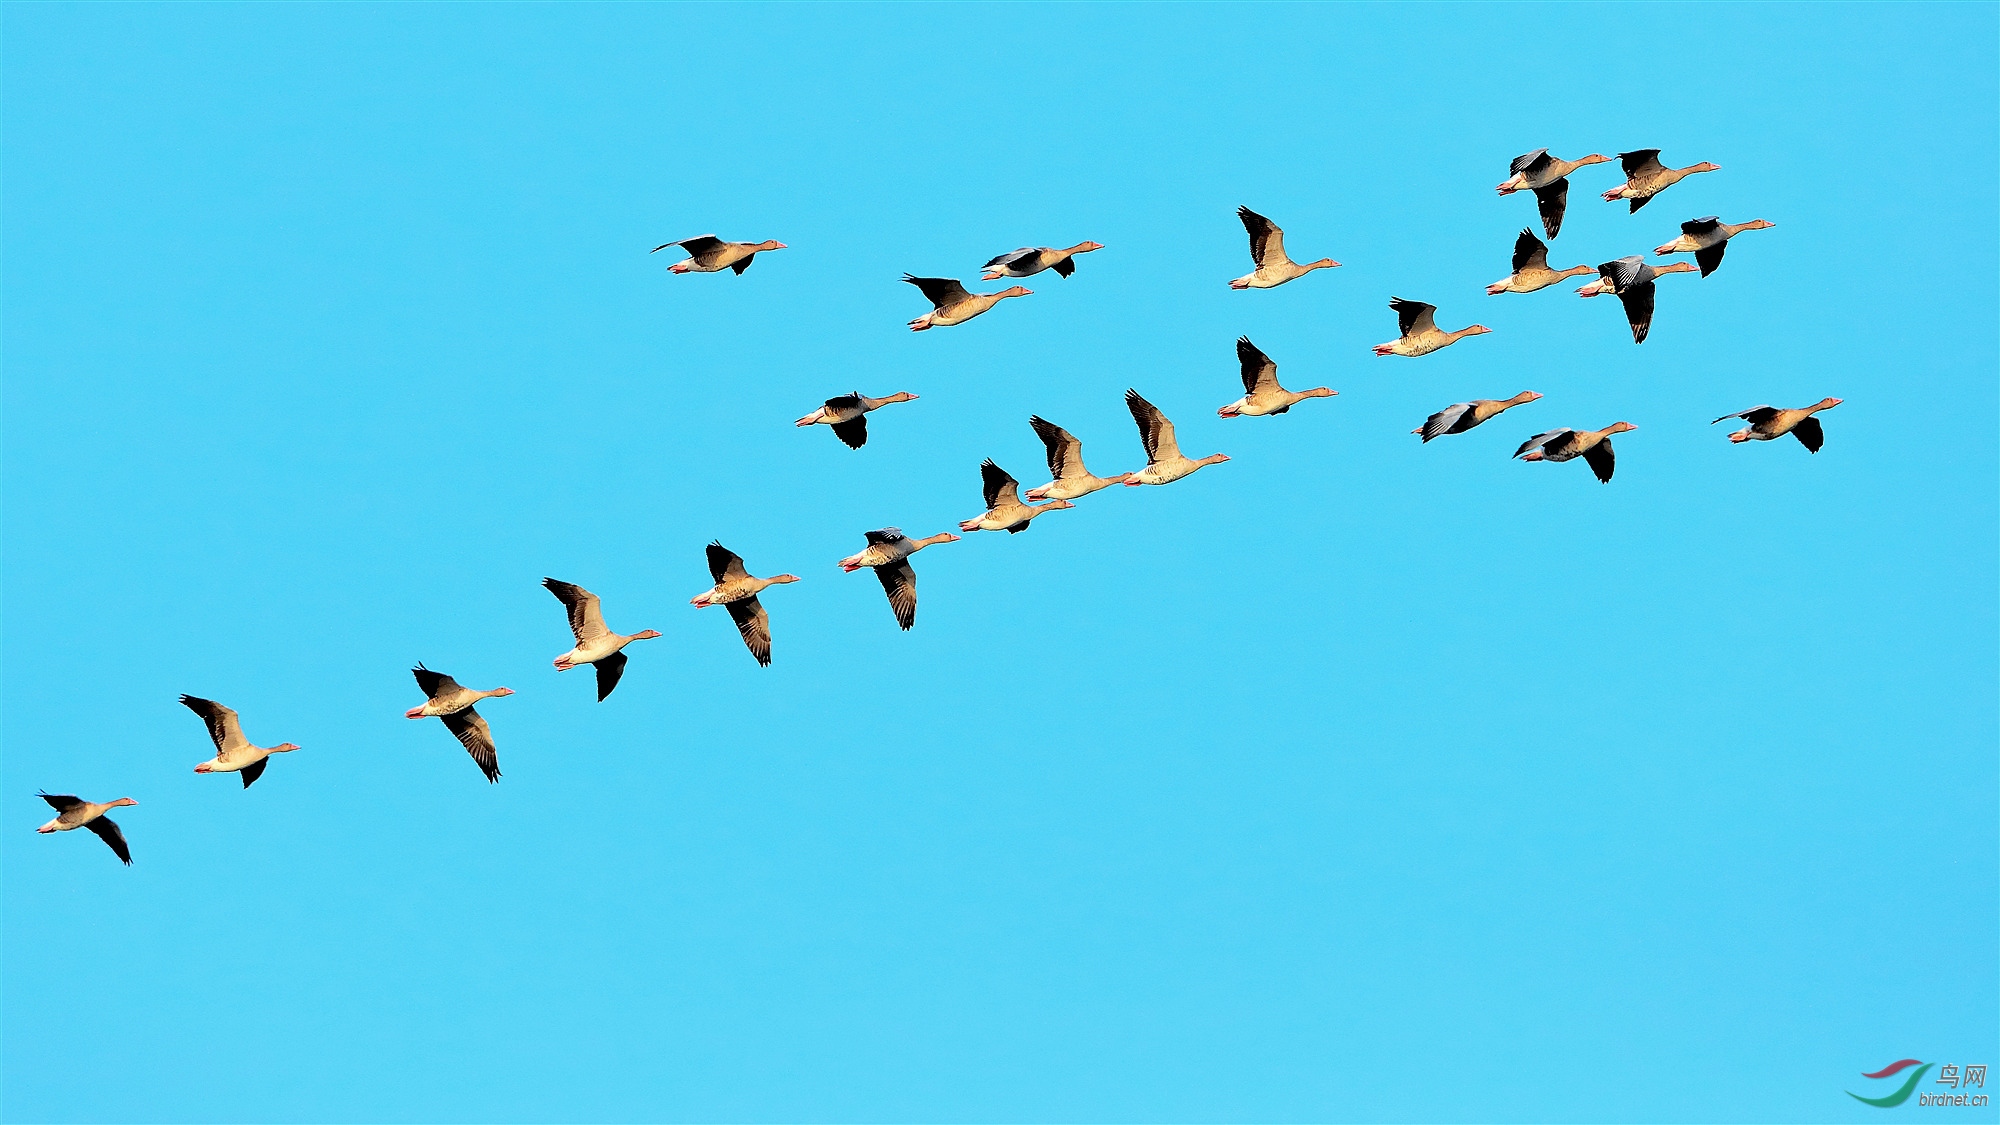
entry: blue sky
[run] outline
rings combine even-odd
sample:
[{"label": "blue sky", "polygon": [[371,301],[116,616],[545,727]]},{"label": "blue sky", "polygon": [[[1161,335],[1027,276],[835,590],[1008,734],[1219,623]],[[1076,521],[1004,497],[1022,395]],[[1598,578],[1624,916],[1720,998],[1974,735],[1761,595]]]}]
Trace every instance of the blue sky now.
[{"label": "blue sky", "polygon": [[[1842,1093],[1893,1059],[1985,1064],[2000,1054],[1996,569],[1996,11],[1993,6],[698,7],[8,5],[4,10],[4,578],[0,1115],[15,1121],[1890,1120]],[[1617,166],[1579,171],[1554,265],[1648,251],[1694,215],[1768,219],[1711,278],[1665,278],[1651,338],[1635,349],[1613,301],[1486,295],[1534,202],[1492,193],[1514,154],[1545,146],[1564,156],[1659,146],[1670,163],[1718,162],[1635,215],[1598,199]],[[832,566],[883,524],[927,535],[978,513],[981,458],[1041,482],[1032,412],[1074,430],[1099,473],[1139,467],[1128,385],[1173,417],[1187,452],[1233,458],[1169,488],[1108,490],[1015,536],[983,534],[921,554],[918,627],[898,633],[876,581]],[[925,304],[901,273],[970,277],[997,252],[1092,239],[1108,247],[968,326],[910,335]],[[610,702],[548,665],[570,642],[545,574],[598,591],[614,629],[654,628]],[[759,572],[805,576],[768,594],[777,663],[759,670],[721,612],[690,609],[718,536]],[[505,780],[489,787],[438,722],[407,722],[416,660],[485,688]],[[252,790],[189,771],[212,750],[179,692],[231,703],[255,742],[299,742]],[[1273,355],[1288,386],[1339,389],[1280,418],[1223,421],[1242,333]],[[40,790],[131,797],[129,871],[85,833],[39,838]],[[1728,444],[1717,414],[1831,396],[1826,449]],[[1268,293],[1226,289],[1248,266],[1238,204],[1275,218],[1297,256],[1345,263]],[[1530,433],[1623,420],[1617,479],[1507,458]],[[669,276],[654,244],[703,232],[789,243],[741,276]],[[1393,294],[1496,330],[1419,361],[1370,357],[1394,333]],[[876,416],[862,452],[790,421],[846,390],[923,396]],[[1427,447],[1407,432],[1446,403],[1528,389],[1547,398]]]}]

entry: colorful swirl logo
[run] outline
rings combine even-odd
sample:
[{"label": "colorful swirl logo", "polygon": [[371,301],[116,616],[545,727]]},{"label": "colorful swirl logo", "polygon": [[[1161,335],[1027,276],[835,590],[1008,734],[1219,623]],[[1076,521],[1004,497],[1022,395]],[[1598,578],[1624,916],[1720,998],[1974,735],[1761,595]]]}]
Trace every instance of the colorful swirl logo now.
[{"label": "colorful swirl logo", "polygon": [[1891,1108],[1901,1105],[1910,1098],[1917,1084],[1932,1065],[1919,1060],[1906,1058],[1895,1062],[1873,1073],[1864,1073],[1861,1077],[1878,1080],[1891,1077],[1910,1067],[1917,1067],[1898,1090],[1881,1098],[1869,1098],[1847,1091],[1850,1096],[1863,1103],[1881,1108]]}]

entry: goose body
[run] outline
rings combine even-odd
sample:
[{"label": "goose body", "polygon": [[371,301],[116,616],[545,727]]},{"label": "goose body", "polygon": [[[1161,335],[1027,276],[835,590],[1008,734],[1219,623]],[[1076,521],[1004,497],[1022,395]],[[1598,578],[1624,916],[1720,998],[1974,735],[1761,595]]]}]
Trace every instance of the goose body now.
[{"label": "goose body", "polygon": [[652,253],[678,246],[690,256],[668,267],[674,273],[718,272],[726,268],[740,276],[750,266],[756,253],[788,248],[785,244],[772,240],[756,243],[727,242],[710,234],[663,244],[655,248]]},{"label": "goose body", "polygon": [[623,635],[610,631],[604,620],[599,597],[581,587],[546,577],[542,583],[565,606],[569,623],[576,643],[572,649],[553,660],[556,670],[565,671],[582,664],[593,664],[596,673],[598,702],[607,698],[622,677],[628,658],[622,650],[632,642],[662,636],[658,631],[649,629],[630,635]]},{"label": "goose body", "polygon": [[1438,437],[1465,432],[1513,407],[1537,400],[1544,396],[1537,392],[1524,391],[1506,400],[1474,400],[1453,404],[1430,416],[1423,426],[1410,432],[1420,435],[1424,444]]},{"label": "goose body", "polygon": [[864,533],[869,545],[861,552],[840,560],[839,565],[845,573],[865,567],[872,568],[881,582],[900,627],[907,631],[913,627],[916,608],[916,577],[908,557],[930,545],[958,541],[960,537],[949,532],[914,540],[907,538],[899,528],[891,527]]},{"label": "goose body", "polygon": [[1763,405],[1716,419],[1712,424],[1731,419],[1741,419],[1748,423],[1748,428],[1730,433],[1729,438],[1732,443],[1773,440],[1790,433],[1813,454],[1823,447],[1824,436],[1821,424],[1814,414],[1839,405],[1844,400],[1828,397],[1811,406],[1797,409],[1779,409]]},{"label": "goose body", "polygon": [[1064,249],[1046,247],[1024,248],[990,259],[983,268],[982,280],[996,280],[1008,277],[1021,278],[1052,269],[1060,276],[1067,278],[1076,270],[1073,256],[1103,248],[1101,244],[1086,241]]},{"label": "goose body", "polygon": [[1575,161],[1567,161],[1551,157],[1545,148],[1515,158],[1510,164],[1510,177],[1495,188],[1503,196],[1525,188],[1533,191],[1537,198],[1538,209],[1547,237],[1554,240],[1558,235],[1565,212],[1569,184],[1566,177],[1578,168],[1611,160],[1602,154],[1592,154]]},{"label": "goose body", "polygon": [[1478,323],[1453,332],[1441,331],[1434,323],[1435,305],[1393,297],[1389,305],[1398,315],[1400,336],[1396,341],[1373,346],[1374,355],[1382,356],[1422,357],[1469,336],[1488,333],[1492,330]]},{"label": "goose body", "polygon": [[217,702],[184,694],[178,700],[203,719],[217,750],[215,757],[194,767],[195,773],[240,773],[243,787],[247,789],[262,775],[272,754],[299,750],[298,746],[289,742],[268,748],[252,745],[242,733],[237,712]]},{"label": "goose body", "polygon": [[1039,416],[1030,416],[1029,422],[1045,445],[1048,466],[1052,477],[1051,483],[1027,491],[1024,495],[1027,500],[1056,499],[1073,500],[1106,487],[1124,482],[1130,474],[1119,474],[1113,477],[1099,477],[1090,473],[1084,464],[1081,451],[1081,442],[1067,431]]},{"label": "goose body", "polygon": [[1231,289],[1271,288],[1288,282],[1316,269],[1338,267],[1339,263],[1329,258],[1305,264],[1293,262],[1286,254],[1284,246],[1284,232],[1268,219],[1244,207],[1239,207],[1237,214],[1247,230],[1254,267],[1251,273],[1228,282]]},{"label": "goose body", "polygon": [[821,408],[795,422],[799,428],[821,423],[829,425],[837,437],[851,448],[858,449],[866,443],[867,437],[865,414],[883,406],[916,400],[919,396],[906,392],[899,392],[883,398],[873,398],[856,393],[828,399]]},{"label": "goose body", "polygon": [[1236,342],[1241,378],[1246,392],[1243,397],[1220,408],[1217,413],[1223,418],[1268,416],[1286,413],[1294,405],[1306,399],[1335,396],[1337,392],[1325,386],[1296,392],[1287,390],[1278,383],[1276,364],[1244,335]]},{"label": "goose body", "polygon": [[1719,221],[1719,217],[1711,215],[1681,223],[1681,237],[1656,248],[1655,254],[1693,253],[1702,276],[1706,277],[1720,267],[1728,239],[1745,231],[1771,228],[1776,225],[1760,218],[1739,224],[1724,224]]},{"label": "goose body", "polygon": [[1513,254],[1510,276],[1488,286],[1486,291],[1489,296],[1505,293],[1530,293],[1553,285],[1569,277],[1594,274],[1596,270],[1586,264],[1559,271],[1551,268],[1547,261],[1548,246],[1525,228],[1518,234]]},{"label": "goose body", "polygon": [[107,844],[126,866],[132,864],[129,847],[118,825],[104,815],[109,809],[126,806],[136,806],[137,802],[130,798],[121,798],[105,803],[87,802],[73,795],[54,795],[43,792],[38,795],[57,812],[57,816],[37,829],[37,833],[46,834],[87,828]]},{"label": "goose body", "polygon": [[1643,149],[1618,154],[1627,178],[1625,182],[1603,193],[1605,201],[1629,200],[1629,212],[1636,212],[1656,195],[1689,175],[1720,170],[1719,166],[1706,162],[1677,169],[1667,168],[1658,161],[1660,149]]},{"label": "goose body", "polygon": [[1041,505],[1023,503],[1018,493],[1018,481],[989,458],[981,464],[983,492],[987,510],[983,515],[959,523],[961,531],[969,532],[982,530],[1018,533],[1027,529],[1034,518],[1049,511],[1073,508],[1073,503],[1063,499],[1053,499]]},{"label": "goose body", "polygon": [[1220,453],[1197,459],[1186,458],[1179,450],[1173,424],[1155,407],[1131,388],[1126,393],[1126,402],[1137,426],[1148,457],[1148,464],[1140,471],[1128,475],[1124,482],[1128,486],[1168,484],[1187,476],[1205,466],[1229,460],[1228,456]]},{"label": "goose body", "polygon": [[772,585],[793,583],[801,580],[796,575],[784,574],[762,579],[748,573],[740,557],[715,540],[706,548],[707,562],[715,586],[690,600],[697,609],[720,605],[727,609],[749,651],[762,667],[771,663],[771,638],[767,613],[757,595]]},{"label": "goose body", "polygon": [[418,685],[427,695],[426,703],[405,712],[406,719],[438,717],[464,747],[489,782],[497,782],[501,775],[497,765],[497,751],[488,723],[473,707],[480,699],[505,697],[514,694],[513,689],[504,687],[488,690],[466,689],[449,675],[430,670],[420,663],[411,671]]},{"label": "goose body", "polygon": [[1620,421],[1601,431],[1577,431],[1570,429],[1559,429],[1539,434],[1523,443],[1514,456],[1525,461],[1561,462],[1583,457],[1600,482],[1607,483],[1612,479],[1615,466],[1615,456],[1610,440],[1611,435],[1636,429],[1632,424]]},{"label": "goose body", "polygon": [[1657,266],[1648,265],[1640,256],[1634,255],[1598,265],[1599,280],[1578,288],[1577,294],[1585,298],[1607,294],[1618,296],[1624,309],[1635,344],[1643,343],[1648,336],[1655,309],[1656,291],[1654,281],[1660,275],[1693,271],[1697,268],[1691,263],[1678,262]]},{"label": "goose body", "polygon": [[1003,299],[1028,295],[1033,292],[1020,286],[989,294],[971,294],[957,279],[917,277],[906,273],[903,280],[918,287],[934,306],[934,311],[910,321],[908,327],[913,331],[921,331],[934,327],[958,325],[982,314]]}]

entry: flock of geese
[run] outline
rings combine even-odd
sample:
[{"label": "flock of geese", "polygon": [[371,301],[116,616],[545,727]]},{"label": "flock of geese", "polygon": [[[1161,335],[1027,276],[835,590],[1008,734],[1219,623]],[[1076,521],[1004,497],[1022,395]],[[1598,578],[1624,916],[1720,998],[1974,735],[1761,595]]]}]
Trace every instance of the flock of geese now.
[{"label": "flock of geese", "polygon": [[[1112,485],[1166,485],[1229,458],[1221,452],[1194,459],[1182,454],[1170,419],[1134,389],[1124,394],[1148,461],[1140,470],[1099,477],[1087,470],[1078,438],[1038,414],[1028,420],[1045,447],[1050,482],[1022,492],[1017,479],[989,459],[981,465],[985,511],[959,524],[959,531],[1023,532],[1038,517]],[[1547,243],[1526,228],[1516,238],[1510,275],[1486,288],[1488,295],[1533,293],[1571,277],[1596,276],[1576,293],[1619,297],[1635,344],[1646,341],[1653,317],[1658,276],[1698,270],[1704,278],[1719,269],[1730,238],[1774,225],[1761,219],[1731,225],[1711,215],[1682,223],[1680,236],[1655,248],[1655,255],[1693,254],[1694,263],[1650,264],[1640,255],[1559,270],[1549,267]],[[609,697],[625,671],[628,645],[663,635],[652,628],[622,635],[607,626],[599,596],[577,585],[548,577],[543,584],[564,607],[575,644],[553,661],[559,672],[589,664],[594,670],[598,701]],[[491,783],[501,777],[493,734],[475,704],[514,693],[506,687],[475,691],[420,663],[411,671],[426,701],[404,713],[409,719],[439,718]],[[697,608],[724,606],[758,665],[771,663],[771,633],[760,595],[771,586],[800,581],[797,575],[753,576],[738,555],[714,541],[705,548],[713,585],[690,601]],[[838,562],[844,572],[873,569],[902,630],[914,626],[918,598],[911,556],[927,547],[960,539],[949,532],[914,539],[890,527],[864,533],[866,547]],[[246,789],[262,776],[272,755],[300,749],[288,741],[264,748],[247,740],[236,711],[214,700],[183,694],[179,701],[202,719],[216,750],[213,757],[193,767],[196,773],[237,773]],[[1571,162],[1538,150],[1514,159],[1497,193],[1534,192],[1545,237],[1556,240],[1565,214],[1570,173],[1612,159],[1596,153]],[[1236,341],[1244,395],[1218,409],[1220,418],[1279,416],[1307,399],[1336,395],[1330,387],[1291,391],[1279,384],[1275,362],[1244,336]],[[1329,257],[1301,264],[1287,256],[1282,228],[1246,207],[1236,212],[1248,234],[1253,271],[1228,283],[1232,289],[1269,289],[1340,264]],[[1621,420],[1599,430],[1556,429],[1530,437],[1513,455],[1521,460],[1558,462],[1582,458],[1602,483],[1611,481],[1616,463],[1610,437],[1636,428]],[[934,307],[907,323],[912,332],[960,325],[1029,290],[1018,285],[994,293],[972,294],[958,279],[904,275]],[[1492,329],[1476,324],[1448,332],[1435,324],[1436,305],[1394,297],[1398,339],[1374,346],[1376,356],[1420,357]],[[1787,410],[1761,405],[1714,420],[1741,419],[1747,426],[1728,435],[1734,443],[1793,436],[1814,453],[1825,439],[1816,414],[1841,403],[1833,397],[1808,406]],[[1673,169],[1660,164],[1658,149],[1619,153],[1626,180],[1602,193],[1606,201],[1626,200],[1633,214],[1686,176],[1720,170],[1710,162]],[[678,247],[687,256],[668,267],[675,274],[747,271],[757,254],[786,249],[781,241],[731,242],[704,235],[657,246],[654,252]],[[45,792],[40,795],[58,813],[39,833],[88,828],[129,865],[130,847],[108,810],[138,803],[129,798],[100,803]],[[866,445],[868,413],[918,398],[901,391],[879,399],[856,393],[831,398],[795,425],[826,425],[851,449]],[[1104,248],[1089,240],[1066,248],[1027,247],[990,259],[981,280],[1074,274],[1077,256]],[[1470,430],[1542,395],[1525,390],[1508,399],[1475,399],[1446,406],[1413,431],[1424,442]]]}]

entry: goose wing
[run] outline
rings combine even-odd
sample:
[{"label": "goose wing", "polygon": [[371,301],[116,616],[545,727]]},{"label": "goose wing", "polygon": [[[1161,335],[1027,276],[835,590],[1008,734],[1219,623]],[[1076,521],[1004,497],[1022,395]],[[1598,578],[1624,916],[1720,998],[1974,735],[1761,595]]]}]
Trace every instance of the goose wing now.
[{"label": "goose wing", "polygon": [[1250,251],[1255,264],[1259,269],[1289,261],[1285,253],[1283,242],[1283,231],[1268,219],[1240,205],[1237,213],[1249,235]]},{"label": "goose wing", "polygon": [[1510,163],[1509,170],[1511,175],[1526,174],[1532,176],[1549,162],[1548,152],[1545,148],[1535,150],[1517,157]]},{"label": "goose wing", "polygon": [[1512,259],[1512,272],[1519,273],[1530,266],[1540,269],[1547,269],[1547,245],[1532,234],[1530,230],[1524,229],[1519,232],[1514,248]]},{"label": "goose wing", "polygon": [[1057,260],[1050,268],[1060,276],[1066,278],[1074,273],[1076,267],[1073,257],[1066,256]]},{"label": "goose wing", "polygon": [[1138,428],[1150,463],[1173,460],[1180,457],[1173,425],[1158,409],[1132,389],[1127,389],[1126,402]]},{"label": "goose wing", "polygon": [[1690,220],[1681,224],[1680,230],[1685,234],[1699,238],[1703,238],[1714,233],[1720,225],[1719,216],[1711,215]]},{"label": "goose wing", "polygon": [[654,248],[653,253],[678,245],[691,257],[698,259],[711,256],[726,243],[713,234],[706,234],[682,240],[666,243]]},{"label": "goose wing", "polygon": [[892,563],[874,567],[877,577],[881,581],[900,627],[907,631],[913,627],[916,609],[916,577],[908,559],[904,558]]},{"label": "goose wing", "polygon": [[867,424],[865,415],[858,415],[848,421],[833,423],[830,427],[837,437],[850,448],[859,449],[867,443]]},{"label": "goose wing", "polygon": [[1277,380],[1277,369],[1275,363],[1249,340],[1248,336],[1241,336],[1235,344],[1240,365],[1242,381],[1247,394],[1276,391],[1281,389]]},{"label": "goose wing", "polygon": [[600,602],[597,596],[577,585],[545,577],[543,585],[565,605],[570,626],[578,645],[587,645],[609,634],[609,630],[602,617]]},{"label": "goose wing", "polygon": [[1608,483],[1612,478],[1615,467],[1615,455],[1609,438],[1604,438],[1582,452],[1583,456],[1590,468],[1601,483]]},{"label": "goose wing", "polygon": [[245,767],[238,772],[242,780],[242,788],[247,789],[262,776],[269,763],[269,758],[265,757]]},{"label": "goose wing", "polygon": [[1823,430],[1820,421],[1815,417],[1809,416],[1794,426],[1791,432],[1811,453],[1816,453],[1822,448],[1824,440]]},{"label": "goose wing", "polygon": [[415,680],[430,699],[448,698],[464,690],[451,676],[430,670],[420,664],[411,670]]},{"label": "goose wing", "polygon": [[724,603],[744,642],[753,656],[762,667],[771,664],[771,641],[767,612],[756,596]]},{"label": "goose wing", "polygon": [[1432,304],[1393,297],[1389,306],[1398,314],[1399,333],[1404,337],[1436,331],[1433,317],[1436,307]]},{"label": "goose wing", "polygon": [[1611,283],[1614,292],[1620,291],[1640,281],[1645,267],[1642,256],[1633,255],[1600,264],[1597,269],[1600,276]]},{"label": "goose wing", "polygon": [[491,784],[502,776],[497,766],[497,752],[488,723],[471,706],[440,718],[465,748]]},{"label": "goose wing", "polygon": [[80,798],[74,795],[52,795],[45,792],[37,794],[53,809],[59,813],[65,813],[72,809],[85,804]]},{"label": "goose wing", "polygon": [[726,548],[718,541],[713,541],[706,548],[706,555],[709,569],[713,579],[718,585],[729,580],[737,580],[747,577],[747,572],[740,557]]},{"label": "goose wing", "polygon": [[628,659],[622,650],[593,663],[595,670],[597,685],[597,696],[599,703],[607,698],[618,683],[624,672]]},{"label": "goose wing", "polygon": [[1757,425],[1769,420],[1778,413],[1777,409],[1768,405],[1760,405],[1732,414],[1727,414],[1712,421],[1711,425],[1726,420],[1740,418],[1753,425]]},{"label": "goose wing", "polygon": [[864,532],[864,538],[872,545],[890,545],[902,542],[907,538],[900,528],[888,527],[877,530]]},{"label": "goose wing", "polygon": [[902,280],[918,287],[937,309],[941,310],[968,300],[971,295],[958,280],[945,278],[927,278],[906,274]]},{"label": "goose wing", "polygon": [[981,269],[989,269],[996,266],[1005,268],[1010,267],[1026,258],[1038,255],[1041,248],[1025,247],[996,257],[986,262]]},{"label": "goose wing", "polygon": [[203,718],[220,755],[226,755],[235,750],[249,745],[241,731],[237,712],[215,701],[183,694],[178,701]]},{"label": "goose wing", "polygon": [[1547,238],[1553,239],[1557,237],[1564,217],[1569,184],[1567,177],[1561,177],[1547,184],[1533,189],[1537,199],[1538,209]]},{"label": "goose wing", "polygon": [[1420,431],[1423,442],[1427,442],[1437,437],[1460,432],[1461,427],[1460,422],[1468,420],[1472,416],[1473,404],[1469,402],[1453,404],[1430,416],[1426,421]]},{"label": "goose wing", "polygon": [[1649,332],[1655,304],[1656,286],[1648,279],[1619,290],[1617,294],[1625,310],[1635,343],[1643,343]]},{"label": "goose wing", "polygon": [[1011,507],[1019,506],[1018,481],[989,458],[981,464],[981,471],[984,497],[988,511],[1004,506]]},{"label": "goose wing", "polygon": [[1727,241],[1718,241],[1711,245],[1702,247],[1696,250],[1694,256],[1701,275],[1705,277],[1713,273],[1719,266],[1724,256],[1727,245]]},{"label": "goose wing", "polygon": [[1563,428],[1542,433],[1530,438],[1519,447],[1513,456],[1517,458],[1534,449],[1549,446],[1568,439],[1574,435],[1574,430]]},{"label": "goose wing", "polygon": [[108,817],[100,816],[83,825],[106,843],[125,865],[131,865],[131,857],[128,845],[118,825]]},{"label": "goose wing", "polygon": [[1618,154],[1623,169],[1629,181],[1631,178],[1657,175],[1665,170],[1658,160],[1660,149],[1652,148],[1623,152]]},{"label": "goose wing", "polygon": [[1081,456],[1081,442],[1062,428],[1036,415],[1029,418],[1032,427],[1045,445],[1047,462],[1052,478],[1059,481],[1069,477],[1088,475]]}]

